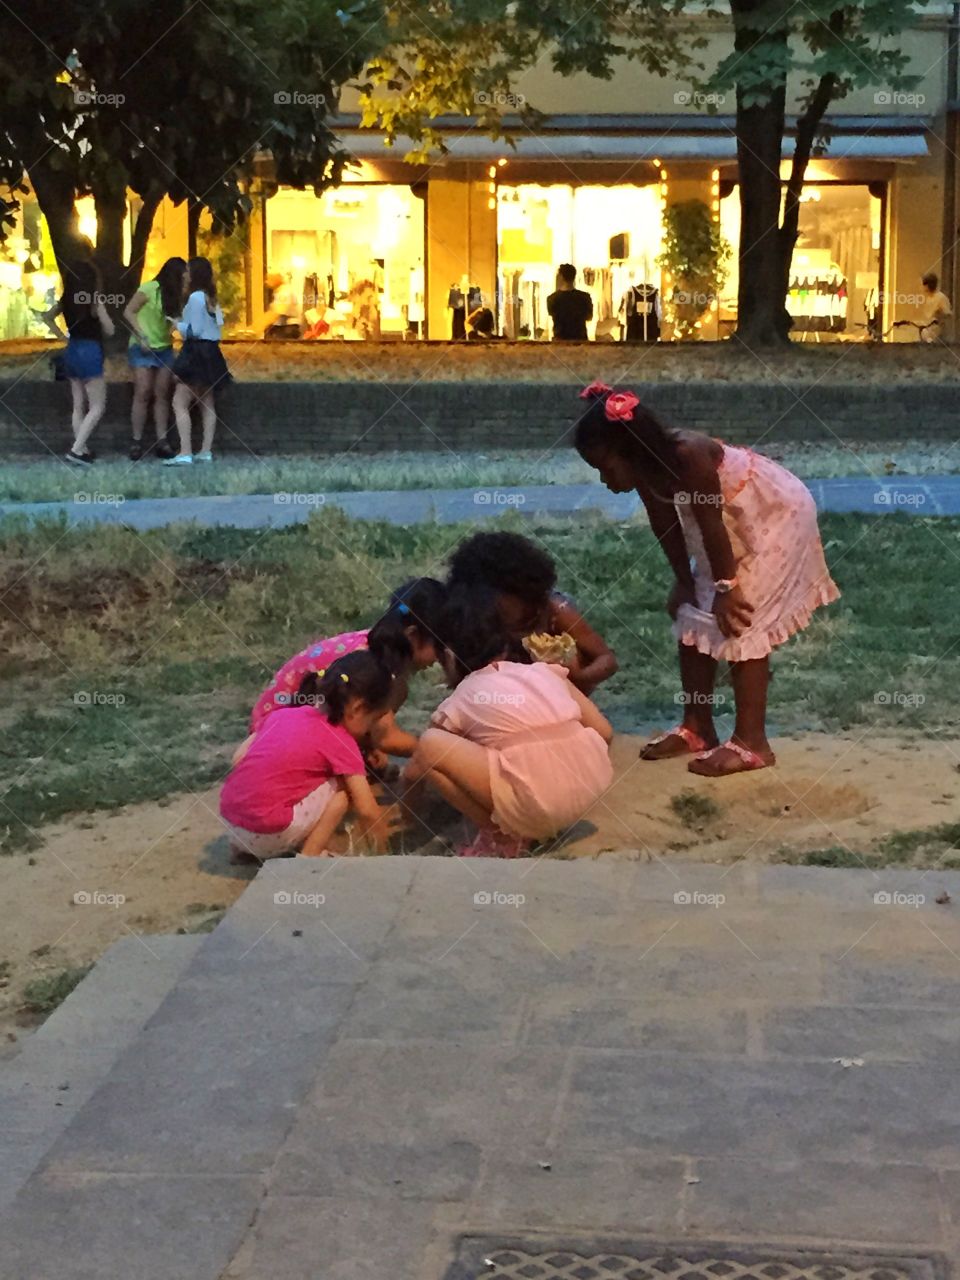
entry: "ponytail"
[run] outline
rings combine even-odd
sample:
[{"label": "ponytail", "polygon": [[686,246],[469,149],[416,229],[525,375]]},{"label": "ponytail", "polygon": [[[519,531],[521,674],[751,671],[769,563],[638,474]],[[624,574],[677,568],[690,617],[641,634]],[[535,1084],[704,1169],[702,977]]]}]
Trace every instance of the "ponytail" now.
[{"label": "ponytail", "polygon": [[371,709],[388,708],[393,684],[392,674],[371,653],[361,650],[343,656],[326,669],[308,673],[302,680],[298,691],[289,705],[294,706],[309,705],[321,710],[331,725],[341,724],[349,701],[358,698]]},{"label": "ponytail", "polygon": [[437,621],[446,600],[446,589],[437,579],[425,578],[410,579],[393,593],[388,610],[373,626],[368,635],[368,650],[395,677],[407,674],[413,659],[413,648],[407,631],[412,628],[424,643],[435,640]]}]

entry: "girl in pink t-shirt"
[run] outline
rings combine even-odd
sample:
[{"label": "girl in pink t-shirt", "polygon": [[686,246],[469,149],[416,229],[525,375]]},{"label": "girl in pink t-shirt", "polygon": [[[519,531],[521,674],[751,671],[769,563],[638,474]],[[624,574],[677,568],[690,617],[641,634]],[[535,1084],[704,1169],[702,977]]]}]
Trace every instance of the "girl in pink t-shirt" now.
[{"label": "girl in pink t-shirt", "polygon": [[241,748],[221,790],[220,813],[227,826],[234,860],[265,859],[296,850],[308,855],[324,854],[337,826],[351,808],[360,820],[360,833],[382,850],[389,832],[388,813],[381,809],[366,778],[366,766],[359,743],[389,708],[393,684],[391,673],[369,652],[358,652],[342,657],[321,675],[307,674],[293,704],[268,717],[258,732]]},{"label": "girl in pink t-shirt", "polygon": [[613,730],[593,702],[572,684],[564,666],[530,662],[522,650],[515,654],[500,619],[493,592],[452,592],[449,605],[440,621],[441,661],[454,692],[438,707],[403,776],[412,788],[427,782],[480,829],[477,838],[462,852],[469,855],[517,856],[530,840],[552,837],[576,823],[612,783],[612,769],[608,749]]}]

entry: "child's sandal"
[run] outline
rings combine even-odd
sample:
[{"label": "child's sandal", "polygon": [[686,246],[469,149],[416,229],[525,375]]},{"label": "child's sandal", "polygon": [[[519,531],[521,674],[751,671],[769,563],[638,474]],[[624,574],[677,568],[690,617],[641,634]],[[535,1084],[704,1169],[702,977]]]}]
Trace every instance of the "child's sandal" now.
[{"label": "child's sandal", "polygon": [[679,737],[685,744],[688,751],[675,753],[676,756],[688,753],[692,755],[705,752],[707,748],[707,742],[698,734],[681,724],[663,733],[647,742],[641,751],[640,759],[650,759],[655,760],[675,758],[671,756],[659,756],[649,757],[645,754],[648,749],[659,745],[672,737]]},{"label": "child's sandal", "polygon": [[[698,754],[688,766],[688,771],[701,776],[720,777],[767,768],[776,764],[776,758],[771,751],[770,759],[766,759],[758,753],[746,748],[731,739],[716,747]],[[715,772],[711,770],[702,770],[695,767],[698,762],[707,762],[716,757],[718,753],[725,750],[732,752],[740,761],[740,766]]]}]

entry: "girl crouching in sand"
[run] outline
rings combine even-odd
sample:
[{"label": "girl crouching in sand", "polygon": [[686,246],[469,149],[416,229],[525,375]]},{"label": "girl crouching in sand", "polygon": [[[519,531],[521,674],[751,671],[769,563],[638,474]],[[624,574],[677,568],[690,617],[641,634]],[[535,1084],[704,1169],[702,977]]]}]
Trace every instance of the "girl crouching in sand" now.
[{"label": "girl crouching in sand", "polygon": [[390,811],[380,808],[369,784],[360,743],[390,706],[393,678],[372,654],[360,650],[333,663],[323,676],[308,673],[294,702],[269,716],[258,731],[240,748],[221,792],[220,811],[229,833],[234,860],[265,859],[296,851],[309,855],[323,855],[339,823],[351,809],[360,820],[360,834],[383,852],[389,833]]},{"label": "girl crouching in sand", "polygon": [[441,661],[454,693],[439,705],[403,776],[413,788],[428,783],[479,828],[477,838],[460,852],[467,856],[519,856],[531,840],[550,838],[577,822],[610,785],[613,773],[608,751],[612,728],[590,699],[572,684],[566,667],[534,662],[506,636],[492,591],[454,592],[439,625]]},{"label": "girl crouching in sand", "polygon": [[[580,395],[590,403],[576,426],[575,447],[613,493],[636,489],[676,578],[667,603],[678,644],[685,708],[683,723],[649,742],[640,757],[650,761],[691,753],[690,772],[717,777],[773,765],[776,761],[765,732],[770,651],[810,623],[812,612],[840,597],[825,564],[813,497],[798,478],[769,458],[695,432],[667,428],[632,395],[595,382]],[[733,737],[720,746],[711,716],[717,665],[722,659],[730,663],[736,708]]]}]

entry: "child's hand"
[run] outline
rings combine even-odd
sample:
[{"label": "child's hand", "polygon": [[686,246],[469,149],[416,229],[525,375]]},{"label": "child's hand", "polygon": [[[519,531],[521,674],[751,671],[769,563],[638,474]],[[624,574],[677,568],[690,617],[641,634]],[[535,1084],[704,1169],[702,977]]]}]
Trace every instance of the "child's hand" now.
[{"label": "child's hand", "polygon": [[713,612],[720,630],[725,637],[737,637],[750,627],[752,620],[753,607],[746,599],[741,588],[736,586],[728,592],[715,594],[713,605]]},{"label": "child's hand", "polygon": [[389,842],[392,836],[405,828],[407,824],[406,815],[399,804],[378,807],[380,811],[374,816],[363,822],[360,834],[362,839],[378,854],[385,854],[389,852]]},{"label": "child's hand", "polygon": [[679,609],[682,605],[691,605],[695,607],[697,603],[695,590],[693,585],[676,580],[667,599],[666,609],[672,620],[676,620]]}]

